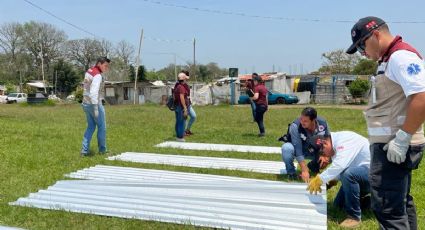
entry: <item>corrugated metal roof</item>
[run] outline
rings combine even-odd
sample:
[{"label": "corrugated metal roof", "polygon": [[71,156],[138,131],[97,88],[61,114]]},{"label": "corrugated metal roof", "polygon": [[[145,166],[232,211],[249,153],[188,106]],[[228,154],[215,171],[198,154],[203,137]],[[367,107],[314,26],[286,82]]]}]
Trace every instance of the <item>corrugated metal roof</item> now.
[{"label": "corrugated metal roof", "polygon": [[135,162],[146,163],[163,164],[181,166],[203,168],[225,169],[234,170],[250,171],[255,172],[275,174],[286,174],[285,166],[283,162],[273,161],[253,160],[207,157],[194,156],[180,155],[172,155],[148,153],[142,153],[126,152],[116,156],[108,157],[109,160],[117,160]]},{"label": "corrugated metal roof", "polygon": [[238,145],[219,144],[201,143],[179,142],[171,141],[167,141],[155,146],[157,147],[178,148],[182,149],[195,150],[199,150],[222,151],[227,151],[244,152],[267,153],[277,154],[281,154],[281,148],[279,147],[260,146]]},{"label": "corrugated metal roof", "polygon": [[31,194],[26,198],[21,198],[10,204],[48,209],[64,210],[102,215],[177,223],[189,223],[194,225],[238,229],[326,229],[326,195],[310,195],[305,189],[307,185],[299,183],[288,183],[230,177],[166,171],[105,166],[97,166],[70,174],[71,178],[82,176],[95,180],[74,180],[60,181],[47,189]]}]

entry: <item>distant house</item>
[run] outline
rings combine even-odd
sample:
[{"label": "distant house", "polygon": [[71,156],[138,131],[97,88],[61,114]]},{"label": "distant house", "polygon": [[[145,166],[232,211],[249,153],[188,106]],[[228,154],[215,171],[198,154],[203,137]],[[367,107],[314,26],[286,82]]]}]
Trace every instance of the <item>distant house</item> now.
[{"label": "distant house", "polygon": [[[158,82],[151,83],[146,81],[147,82],[138,82],[136,86],[136,96],[135,100],[136,104],[143,104],[147,102],[156,103],[165,103],[167,96],[171,94],[171,88],[165,84],[161,84]],[[134,82],[126,81],[105,81],[105,100],[110,104],[134,104]]]},{"label": "distant house", "polygon": [[49,85],[42,81],[33,80],[25,84],[29,87],[35,89],[32,91],[36,92],[40,92],[44,93],[45,92],[49,94],[53,92],[53,86]]}]

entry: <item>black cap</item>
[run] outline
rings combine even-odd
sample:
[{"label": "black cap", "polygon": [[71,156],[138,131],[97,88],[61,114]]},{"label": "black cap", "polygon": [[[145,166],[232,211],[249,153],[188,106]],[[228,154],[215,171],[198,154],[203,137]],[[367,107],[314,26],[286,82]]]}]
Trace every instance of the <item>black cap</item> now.
[{"label": "black cap", "polygon": [[357,46],[360,41],[367,36],[373,31],[380,27],[380,26],[385,24],[385,21],[377,17],[370,16],[368,17],[362,18],[355,24],[351,30],[351,35],[353,43],[352,44],[346,51],[346,53],[350,54],[354,54],[357,50],[356,46]]}]

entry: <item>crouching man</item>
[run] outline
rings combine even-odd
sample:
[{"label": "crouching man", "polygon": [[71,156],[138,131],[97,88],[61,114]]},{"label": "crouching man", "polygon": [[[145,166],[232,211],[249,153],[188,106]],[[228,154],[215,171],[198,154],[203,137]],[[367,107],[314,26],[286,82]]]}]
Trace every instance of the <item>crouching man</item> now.
[{"label": "crouching man", "polygon": [[349,131],[342,131],[340,132],[334,132],[327,136],[318,136],[314,137],[316,143],[322,150],[322,154],[326,157],[332,158],[332,164],[325,170],[310,181],[307,189],[312,193],[322,192],[320,186],[323,184],[331,184],[335,181],[341,181],[341,187],[334,201],[334,205],[344,210],[348,215],[346,219],[339,226],[351,228],[356,227],[361,224],[361,199],[370,193],[369,175],[370,163],[370,153],[368,140],[364,137],[356,133]]}]

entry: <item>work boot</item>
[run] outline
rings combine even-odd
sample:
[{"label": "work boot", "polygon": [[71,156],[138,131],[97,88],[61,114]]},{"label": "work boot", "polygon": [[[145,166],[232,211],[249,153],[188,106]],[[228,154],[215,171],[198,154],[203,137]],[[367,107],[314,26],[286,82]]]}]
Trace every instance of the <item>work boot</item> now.
[{"label": "work boot", "polygon": [[340,226],[344,228],[355,228],[359,226],[360,226],[361,222],[361,220],[354,219],[353,217],[348,216],[344,221],[340,223]]}]

